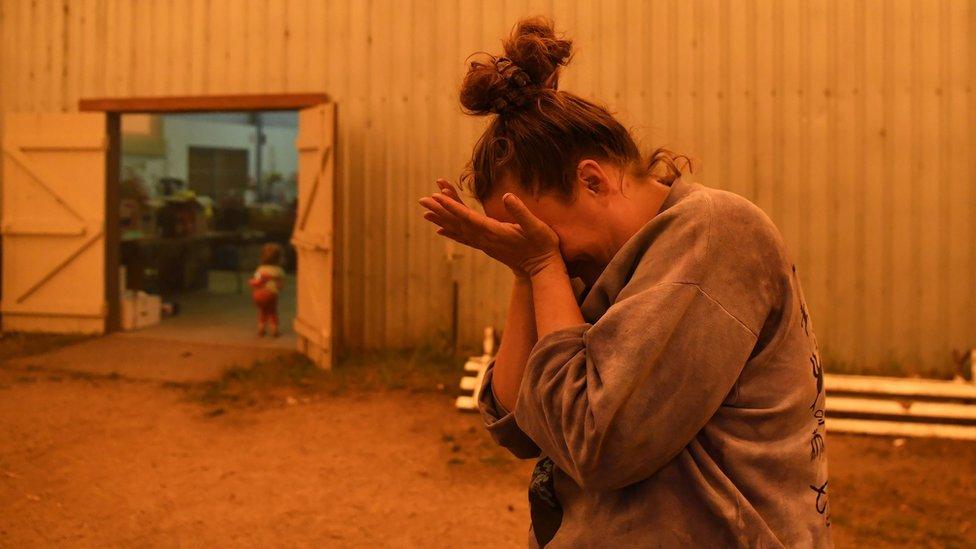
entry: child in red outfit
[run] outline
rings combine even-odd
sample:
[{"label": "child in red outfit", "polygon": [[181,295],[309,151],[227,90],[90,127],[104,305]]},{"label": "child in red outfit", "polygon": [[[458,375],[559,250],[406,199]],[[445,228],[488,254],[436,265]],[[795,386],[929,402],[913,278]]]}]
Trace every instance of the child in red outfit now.
[{"label": "child in red outfit", "polygon": [[263,245],[261,252],[260,264],[249,283],[253,289],[252,294],[253,301],[258,309],[258,336],[265,336],[266,325],[270,324],[272,336],[277,337],[280,333],[277,309],[279,293],[284,284],[284,270],[280,267],[283,253],[281,246],[273,243]]}]

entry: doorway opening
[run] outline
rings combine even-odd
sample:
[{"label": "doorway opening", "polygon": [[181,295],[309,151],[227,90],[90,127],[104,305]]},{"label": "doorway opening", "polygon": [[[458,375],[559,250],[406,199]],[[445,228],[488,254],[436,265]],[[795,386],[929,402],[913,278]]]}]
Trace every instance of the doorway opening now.
[{"label": "doorway opening", "polygon": [[[239,345],[294,347],[322,368],[331,369],[335,345],[335,317],[340,314],[335,302],[334,210],[336,186],[336,106],[325,93],[293,94],[98,98],[80,100],[78,112],[49,117],[51,123],[83,123],[105,153],[103,166],[91,171],[92,179],[104,176],[105,185],[90,201],[105,227],[95,235],[105,243],[97,248],[104,268],[92,268],[85,280],[104,277],[103,331],[121,331],[128,298],[134,301],[137,314],[155,314],[157,300],[160,324],[131,333]],[[259,244],[282,244],[282,264],[286,271],[279,306],[280,326],[287,336],[268,340],[257,336],[257,315],[247,283],[260,256]],[[199,123],[244,125],[246,138],[198,140],[209,132],[183,128],[182,138],[176,128]],[[142,238],[154,245],[170,246],[169,252],[143,250]],[[271,134],[283,132],[276,147],[271,147]],[[178,259],[163,256],[173,252]],[[99,121],[104,131],[95,130]]]},{"label": "doorway opening", "polygon": [[[290,242],[296,218],[298,196],[297,111],[232,111],[195,113],[121,114],[118,203],[120,284],[120,328],[135,335],[178,340],[199,341],[294,349],[297,343],[292,325],[296,310],[296,255]],[[252,279],[261,264],[262,249],[274,244],[283,252],[277,260],[284,272],[283,280],[265,280],[263,293],[277,302],[278,323],[265,322],[263,338],[258,333],[258,311],[252,299]],[[275,272],[266,265],[261,273]]]}]

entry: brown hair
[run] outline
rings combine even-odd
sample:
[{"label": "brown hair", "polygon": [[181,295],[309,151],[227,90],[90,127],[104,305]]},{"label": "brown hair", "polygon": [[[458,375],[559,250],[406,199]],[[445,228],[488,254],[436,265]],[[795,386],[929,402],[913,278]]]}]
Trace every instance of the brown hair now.
[{"label": "brown hair", "polygon": [[463,178],[478,200],[485,201],[501,177],[512,175],[531,193],[554,192],[568,199],[574,195],[577,165],[584,157],[613,162],[641,178],[651,177],[669,185],[682,174],[677,162],[682,159],[690,166],[688,158],[663,148],[654,149],[645,163],[630,132],[604,107],[571,93],[557,89],[560,69],[568,64],[572,56],[572,41],[556,35],[551,21],[541,17],[520,20],[503,44],[504,56],[498,56],[479,52],[471,63],[460,90],[460,102],[466,113],[479,116],[495,115],[476,144]]},{"label": "brown hair", "polygon": [[262,246],[260,254],[260,265],[280,265],[282,260],[283,252],[282,246],[276,243],[267,243]]}]

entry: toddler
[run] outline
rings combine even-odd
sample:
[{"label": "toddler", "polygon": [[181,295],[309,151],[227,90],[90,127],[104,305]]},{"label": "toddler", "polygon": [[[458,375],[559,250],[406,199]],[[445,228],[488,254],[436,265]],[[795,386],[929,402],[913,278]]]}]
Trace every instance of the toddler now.
[{"label": "toddler", "polygon": [[277,337],[280,333],[277,309],[279,293],[284,283],[284,272],[281,266],[283,251],[280,245],[273,243],[268,243],[261,248],[260,264],[249,283],[253,289],[252,294],[253,301],[258,309],[258,336],[264,336],[266,331],[266,325],[270,323],[271,335]]}]

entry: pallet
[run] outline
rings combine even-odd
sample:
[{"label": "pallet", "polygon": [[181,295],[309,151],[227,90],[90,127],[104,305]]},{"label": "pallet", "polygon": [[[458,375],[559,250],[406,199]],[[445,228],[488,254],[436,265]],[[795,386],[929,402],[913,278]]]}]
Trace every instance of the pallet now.
[{"label": "pallet", "polygon": [[455,403],[457,409],[471,411],[477,410],[477,399],[482,385],[485,372],[488,364],[494,356],[495,344],[495,330],[491,327],[484,328],[483,355],[470,357],[464,365],[464,371],[475,374],[471,376],[464,376],[460,381],[460,389],[468,394],[457,397]]},{"label": "pallet", "polygon": [[868,376],[834,375],[827,374],[825,378],[827,419],[826,424],[828,431],[835,432],[908,437],[930,437],[960,440],[976,440],[976,384],[964,382]]},{"label": "pallet", "polygon": [[474,373],[474,376],[465,376],[461,378],[460,384],[460,388],[471,395],[463,395],[456,398],[455,405],[458,409],[472,411],[477,409],[477,399],[483,380],[487,365],[492,357],[489,355],[481,355],[483,356],[470,357],[464,366],[464,371]]}]

